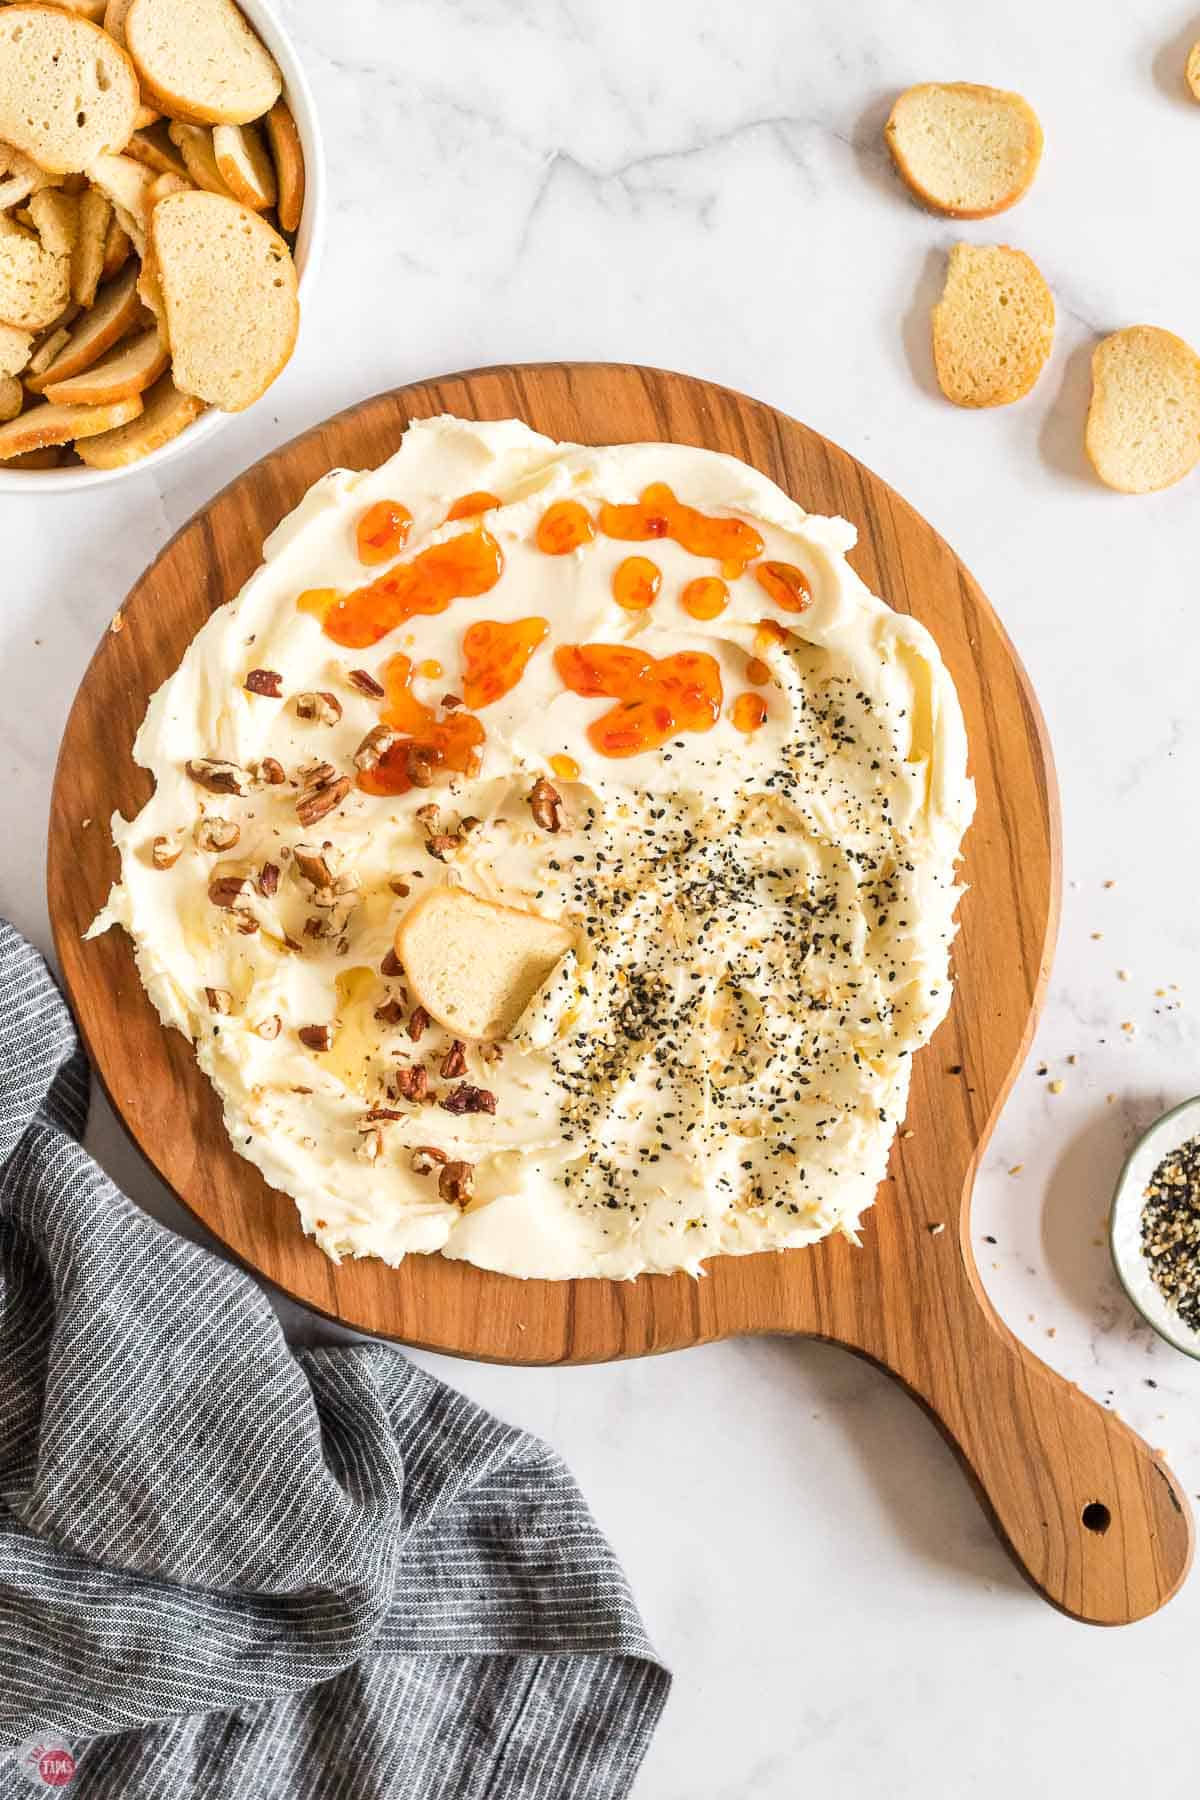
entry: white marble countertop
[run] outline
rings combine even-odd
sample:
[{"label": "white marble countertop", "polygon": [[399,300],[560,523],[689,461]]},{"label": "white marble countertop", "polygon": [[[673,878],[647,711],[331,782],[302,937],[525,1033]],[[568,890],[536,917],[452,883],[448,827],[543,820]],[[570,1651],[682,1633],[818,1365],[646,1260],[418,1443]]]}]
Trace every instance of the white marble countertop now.
[{"label": "white marble countertop", "polygon": [[[717,379],[775,403],[839,441],[893,483],[947,536],[990,595],[1029,666],[1049,721],[1063,789],[1066,889],[1062,935],[1043,1026],[981,1170],[975,1213],[982,1271],[1000,1311],[1035,1351],[1165,1449],[1190,1492],[1200,1492],[1200,1369],[1138,1327],[1111,1274],[1101,1226],[1125,1146],[1157,1111],[1200,1089],[1198,476],[1163,496],[1124,499],[1095,484],[1081,454],[1090,349],[1098,332],[1145,320],[1200,342],[1200,241],[1194,229],[1200,110],[1182,92],[1182,60],[1200,25],[1193,7],[1015,0],[1003,9],[818,0],[699,7],[684,0],[293,0],[286,8],[322,108],[333,196],[325,265],[295,360],[268,399],[185,462],[89,496],[0,500],[5,595],[0,624],[0,904],[44,947],[49,945],[42,858],[52,770],[64,715],[101,629],[143,566],[196,507],[262,452],[354,399],[406,380],[494,361],[572,357],[645,361]],[[1116,1800],[1146,1771],[1167,1796],[1194,1784],[1193,1670],[1200,1576],[1154,1620],[1110,1633],[1060,1618],[1017,1579],[933,1427],[882,1375],[830,1347],[761,1339],[609,1368],[523,1372],[422,1359],[500,1412],[548,1437],[567,1456],[619,1550],[677,1686],[637,1790],[644,1800],[787,1800],[799,1792],[840,1797],[1076,1793]],[[886,163],[879,130],[896,89],[929,78],[978,80],[1023,90],[1041,111],[1048,146],[1036,187],[1015,212],[958,229],[911,206]],[[993,414],[955,411],[933,386],[926,327],[946,248],[957,238],[1015,243],[1033,254],[1056,290],[1060,323],[1052,362],[1031,399]],[[180,1217],[97,1101],[92,1136],[100,1158],[140,1201],[177,1224]]]}]

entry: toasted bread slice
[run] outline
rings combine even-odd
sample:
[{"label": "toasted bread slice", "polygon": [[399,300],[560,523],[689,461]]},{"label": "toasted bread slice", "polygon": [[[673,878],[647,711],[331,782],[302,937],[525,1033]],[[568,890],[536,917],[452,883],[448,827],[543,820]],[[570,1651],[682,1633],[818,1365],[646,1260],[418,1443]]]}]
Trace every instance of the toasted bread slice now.
[{"label": "toasted bread slice", "polygon": [[1085,435],[1086,452],[1101,480],[1118,491],[1135,494],[1162,490],[1183,478],[1200,460],[1200,358],[1184,340],[1160,328],[1141,325],[1121,329],[1098,344],[1092,362],[1093,387]]},{"label": "toasted bread slice", "polygon": [[44,248],[52,255],[69,258],[73,253],[78,236],[79,224],[79,202],[77,197],[55,189],[47,188],[33,195],[28,206],[33,222]]},{"label": "toasted bread slice", "polygon": [[145,164],[125,155],[108,155],[96,159],[88,171],[90,179],[110,201],[120,217],[122,213],[129,215],[144,233],[151,208],[149,193],[156,175]]},{"label": "toasted bread slice", "polygon": [[126,423],[141,413],[143,404],[139,395],[109,405],[95,406],[61,406],[45,403],[37,404],[0,428],[0,461],[46,446],[62,444],[108,431]]},{"label": "toasted bread slice", "polygon": [[46,334],[29,360],[26,384],[32,392],[37,392],[36,380],[56,359],[70,341],[70,331],[64,326],[60,326]]},{"label": "toasted bread slice", "polygon": [[3,465],[7,468],[48,469],[58,467],[63,459],[63,449],[58,446],[48,446],[29,451],[6,458]]},{"label": "toasted bread slice", "polygon": [[1001,212],[1019,200],[1031,185],[1040,161],[1044,139],[1036,113],[1021,96],[1007,91],[968,83],[929,83],[910,88],[897,99],[885,127],[885,139],[901,176],[919,200],[932,210],[960,218],[982,218]]},{"label": "toasted bread slice", "polygon": [[303,207],[305,187],[305,167],[300,137],[292,114],[284,100],[280,99],[266,116],[264,121],[276,174],[278,195],[277,212],[281,228],[290,234],[298,230]]},{"label": "toasted bread slice", "polygon": [[130,137],[139,102],[138,83],[130,58],[103,30],[83,17],[46,6],[12,5],[0,10],[0,137],[36,160],[42,168],[55,174],[83,170],[99,155],[119,149]]},{"label": "toasted bread slice", "polygon": [[85,308],[93,303],[103,269],[109,230],[113,214],[111,202],[97,189],[90,187],[79,198],[77,242],[71,259],[70,284],[72,298]]},{"label": "toasted bread slice", "polygon": [[110,222],[105,244],[101,278],[105,281],[112,279],[124,266],[132,252],[132,242],[128,234],[114,215]]},{"label": "toasted bread slice", "polygon": [[42,392],[46,386],[72,377],[89,368],[138,322],[139,300],[136,286],[138,270],[136,265],[128,265],[116,278],[97,293],[95,303],[79,321],[66,346],[48,367],[27,383],[33,392]]},{"label": "toasted bread slice", "polygon": [[1006,246],[983,247],[960,243],[951,250],[943,293],[932,314],[933,351],[938,382],[947,398],[962,407],[987,407],[1007,404],[1022,398],[1035,384],[1054,344],[1055,310],[1051,292],[1030,256]]},{"label": "toasted bread slice", "polygon": [[213,133],[209,128],[172,120],[169,130],[170,139],[178,147],[188,176],[202,190],[229,198],[234,197],[218,168],[213,147]]},{"label": "toasted bread slice", "polygon": [[37,237],[4,215],[0,215],[0,321],[22,330],[36,331],[52,323],[69,300],[69,264],[67,259],[49,254]]},{"label": "toasted bread slice", "polygon": [[42,390],[51,402],[67,405],[100,405],[141,394],[154,383],[166,368],[169,356],[156,327],[152,326],[79,374],[62,380],[45,383]]},{"label": "toasted bread slice", "polygon": [[257,211],[264,211],[275,204],[277,190],[273,163],[254,125],[218,125],[213,128],[212,144],[217,170],[234,198]]},{"label": "toasted bread slice", "polygon": [[33,334],[7,325],[0,324],[0,377],[20,374],[28,365],[33,345]]},{"label": "toasted bread slice", "polygon": [[169,129],[165,122],[160,121],[146,129],[134,132],[124,150],[124,154],[142,163],[155,174],[172,173],[184,179],[190,179],[189,173],[178,148],[169,135]]},{"label": "toasted bread slice", "polygon": [[133,0],[107,0],[103,17],[103,29],[123,48],[125,47],[124,24],[125,17]]},{"label": "toasted bread slice", "polygon": [[161,376],[155,386],[144,395],[144,411],[133,422],[87,440],[78,446],[78,453],[83,463],[96,468],[117,468],[140,460],[176,437],[204,411],[203,403],[175,388],[168,373]]},{"label": "toasted bread slice", "polygon": [[194,184],[188,179],[169,172],[164,172],[153,177],[147,197],[151,207],[168,194],[179,192],[192,191]]},{"label": "toasted bread slice", "polygon": [[240,411],[254,402],[272,382],[291,356],[299,325],[297,275],[286,243],[259,215],[233,201],[199,191],[169,195],[152,209],[150,233],[153,267],[163,290],[176,386],[226,411]]},{"label": "toasted bread slice", "polygon": [[475,896],[460,888],[440,887],[423,896],[405,914],[395,934],[395,953],[403,965],[415,1000],[450,1031],[463,1038],[490,1040],[506,1037],[539,988],[573,945],[573,933],[558,923]]},{"label": "toasted bread slice", "polygon": [[0,173],[4,177],[0,184],[0,210],[9,210],[29,199],[31,195],[57,184],[60,178],[42,169],[31,157],[8,145],[0,145]]},{"label": "toasted bread slice", "polygon": [[1190,50],[1185,69],[1186,81],[1192,95],[1196,100],[1200,102],[1200,42],[1196,42]]},{"label": "toasted bread slice", "polygon": [[25,391],[21,381],[14,376],[2,376],[0,380],[0,422],[7,422],[20,414],[25,398]]},{"label": "toasted bread slice", "polygon": [[266,113],[279,97],[283,82],[274,60],[232,0],[134,0],[123,20],[126,44],[136,66],[147,98],[169,116],[197,123],[247,123]]},{"label": "toasted bread slice", "polygon": [[43,3],[60,7],[64,10],[77,14],[97,24],[102,24],[106,0],[43,0]]}]

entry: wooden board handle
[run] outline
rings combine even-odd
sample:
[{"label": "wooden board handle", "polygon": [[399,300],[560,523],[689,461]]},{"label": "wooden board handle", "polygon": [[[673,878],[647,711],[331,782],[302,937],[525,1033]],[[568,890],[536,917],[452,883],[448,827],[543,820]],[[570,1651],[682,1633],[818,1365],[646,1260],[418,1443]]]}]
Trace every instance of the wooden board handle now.
[{"label": "wooden board handle", "polygon": [[[1121,1421],[1041,1362],[1007,1331],[982,1293],[965,1245],[958,1276],[969,1292],[947,1296],[949,1314],[930,1335],[915,1333],[902,1345],[890,1344],[880,1359],[928,1409],[962,1461],[985,1508],[1019,1567],[1052,1604],[1080,1621],[1108,1625],[1128,1623],[1154,1612],[1177,1592],[1190,1567],[1193,1544],[1192,1513],[1181,1486],[1161,1458]],[[937,1356],[920,1354],[936,1335]]]}]

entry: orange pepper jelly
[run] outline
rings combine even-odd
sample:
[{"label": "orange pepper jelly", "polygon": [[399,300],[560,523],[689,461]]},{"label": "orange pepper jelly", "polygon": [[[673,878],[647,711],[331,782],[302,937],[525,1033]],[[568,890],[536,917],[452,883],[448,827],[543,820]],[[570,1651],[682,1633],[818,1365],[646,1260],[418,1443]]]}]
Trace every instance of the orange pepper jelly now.
[{"label": "orange pepper jelly", "polygon": [[446,515],[446,522],[452,522],[460,519],[477,516],[498,507],[502,504],[499,497],[487,491],[480,490],[468,493],[453,502]]},{"label": "orange pepper jelly", "polygon": [[469,627],[463,638],[463,694],[467,708],[476,709],[491,704],[512,690],[519,682],[534,652],[550,632],[549,620],[535,616],[504,623],[481,621]]},{"label": "orange pepper jelly", "polygon": [[648,558],[633,556],[624,559],[614,571],[612,586],[614,599],[623,609],[633,612],[647,610],[653,603],[661,587],[662,575],[658,567]]},{"label": "orange pepper jelly", "polygon": [[718,577],[700,577],[687,583],[681,593],[681,605],[690,616],[699,620],[710,620],[719,616],[728,604],[728,589],[726,583]]},{"label": "orange pepper jelly", "polygon": [[322,617],[323,631],[334,641],[348,648],[363,648],[375,644],[404,621],[417,615],[434,615],[445,611],[454,598],[474,598],[490,590],[499,581],[504,565],[499,544],[485,529],[478,529],[428,547],[408,563],[387,572],[368,585],[327,603],[323,598],[318,606],[313,596],[327,594],[327,589],[301,595],[297,603],[301,610],[316,611]]},{"label": "orange pepper jelly", "polygon": [[811,585],[802,570],[793,565],[776,561],[770,561],[761,564],[755,571],[756,579],[778,606],[785,611],[800,612],[807,610],[812,603]]},{"label": "orange pepper jelly", "polygon": [[711,729],[720,715],[723,693],[718,662],[706,653],[682,652],[658,659],[628,645],[592,644],[559,647],[553,660],[566,688],[582,696],[611,698],[620,702],[589,725],[587,737],[600,754],[616,758],[630,756],[659,748],[678,732],[702,732]]},{"label": "orange pepper jelly", "polygon": [[389,500],[382,500],[369,507],[359,518],[356,529],[356,543],[359,560],[366,565],[378,564],[392,559],[406,543],[412,524],[412,515],[402,504]]},{"label": "orange pepper jelly", "polygon": [[390,747],[377,765],[358,774],[358,785],[363,791],[377,795],[406,794],[415,784],[412,775],[413,762],[418,758],[432,769],[473,775],[479,772],[481,746],[485,740],[484,728],[473,714],[460,708],[440,715],[417,699],[410,688],[415,671],[411,659],[400,652],[388,660],[380,672],[387,696],[381,708],[381,721],[403,735],[399,742]]},{"label": "orange pepper jelly", "polygon": [[535,536],[537,546],[543,553],[556,556],[568,554],[594,540],[595,530],[591,517],[581,502],[565,500],[554,503],[546,510],[538,524]]},{"label": "orange pepper jelly", "polygon": [[750,692],[744,692],[736,698],[730,712],[731,721],[736,729],[750,736],[759,729],[767,718],[767,707],[760,695]]},{"label": "orange pepper jelly", "polygon": [[624,541],[642,541],[659,538],[671,538],[692,555],[719,560],[724,575],[735,579],[754,558],[761,556],[764,547],[761,537],[747,522],[738,519],[707,515],[679,501],[667,484],[657,483],[649,485],[635,504],[601,506],[598,525],[605,536]]}]

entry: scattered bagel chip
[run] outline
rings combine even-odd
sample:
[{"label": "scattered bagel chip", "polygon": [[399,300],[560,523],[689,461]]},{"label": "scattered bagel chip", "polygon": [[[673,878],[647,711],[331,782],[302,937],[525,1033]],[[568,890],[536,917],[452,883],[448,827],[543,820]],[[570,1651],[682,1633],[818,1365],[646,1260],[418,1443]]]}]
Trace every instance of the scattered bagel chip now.
[{"label": "scattered bagel chip", "polygon": [[212,147],[217,170],[232,196],[243,204],[261,213],[276,204],[277,188],[273,162],[254,125],[218,125],[213,128]]},{"label": "scattered bagel chip", "polygon": [[938,382],[947,398],[957,405],[974,409],[1008,404],[1022,398],[1034,387],[1053,346],[1055,315],[1053,295],[1030,256],[1009,247],[959,244],[950,253],[944,290],[932,316],[933,353]]},{"label": "scattered bagel chip", "polygon": [[46,383],[43,390],[48,400],[60,404],[102,405],[140,395],[156,381],[166,368],[170,356],[155,325],[141,334],[119,345],[91,367],[71,377]]},{"label": "scattered bagel chip", "polygon": [[53,323],[69,300],[69,264],[67,259],[48,252],[36,235],[0,213],[0,321],[21,330],[35,331]]},{"label": "scattered bagel chip", "polygon": [[202,124],[247,123],[264,115],[280,96],[282,81],[278,67],[233,0],[133,0],[123,20],[125,43],[136,67],[146,98],[169,116]]},{"label": "scattered bagel chip", "polygon": [[900,174],[918,200],[934,211],[960,218],[983,218],[1005,210],[1021,198],[1034,180],[1042,153],[1043,135],[1036,113],[1019,94],[970,83],[926,83],[908,89],[896,100],[884,130],[885,139]]},{"label": "scattered bagel chip", "polygon": [[395,934],[395,953],[404,968],[414,1000],[456,1036],[477,1040],[506,1038],[539,989],[575,943],[572,931],[554,921],[483,899],[461,888],[439,887],[426,894],[406,912]]},{"label": "scattered bagel chip", "polygon": [[1092,362],[1093,387],[1086,428],[1085,449],[1100,479],[1119,492],[1138,494],[1160,490],[1180,481],[1200,460],[1200,356],[1180,337],[1157,327],[1137,325],[1117,331],[1097,345]]}]

